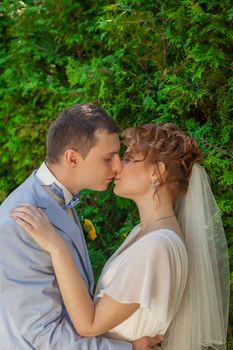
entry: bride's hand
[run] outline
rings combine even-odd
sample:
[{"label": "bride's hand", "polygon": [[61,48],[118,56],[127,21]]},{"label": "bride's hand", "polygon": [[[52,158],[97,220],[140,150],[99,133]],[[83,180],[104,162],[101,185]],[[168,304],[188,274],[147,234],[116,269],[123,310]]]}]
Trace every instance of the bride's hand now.
[{"label": "bride's hand", "polygon": [[139,339],[135,340],[132,344],[132,350],[147,350],[152,349],[157,350],[161,349],[157,346],[160,344],[164,337],[161,335],[157,335],[153,337],[145,336]]},{"label": "bride's hand", "polygon": [[11,211],[11,216],[19,226],[31,236],[41,248],[52,254],[54,250],[59,250],[64,248],[65,243],[62,239],[57,233],[45,214],[40,208],[37,208],[27,204],[22,204]]}]

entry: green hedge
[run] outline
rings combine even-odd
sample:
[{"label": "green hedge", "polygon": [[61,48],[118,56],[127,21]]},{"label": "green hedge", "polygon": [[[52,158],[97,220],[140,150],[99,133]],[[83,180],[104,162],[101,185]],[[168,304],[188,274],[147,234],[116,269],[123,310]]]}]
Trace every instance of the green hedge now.
[{"label": "green hedge", "polygon": [[[204,165],[210,175],[212,187],[222,212],[228,243],[232,269],[233,261],[232,216],[232,139],[233,79],[232,75],[233,9],[231,0],[162,0],[83,1],[61,0],[8,1],[0,1],[0,95],[1,101],[0,124],[0,201],[38,166],[44,157],[44,142],[48,126],[61,110],[76,103],[91,101],[103,106],[117,121],[121,128],[151,121],[173,122],[194,136],[199,142],[205,157]],[[96,227],[98,236],[95,241],[87,241],[96,276],[100,271],[107,257],[112,253],[138,220],[136,209],[132,203],[112,196],[111,191],[100,194],[85,191],[78,209],[80,215],[93,221]],[[233,299],[231,305],[228,350],[232,347],[233,311]],[[233,291],[233,273],[230,286]]]}]

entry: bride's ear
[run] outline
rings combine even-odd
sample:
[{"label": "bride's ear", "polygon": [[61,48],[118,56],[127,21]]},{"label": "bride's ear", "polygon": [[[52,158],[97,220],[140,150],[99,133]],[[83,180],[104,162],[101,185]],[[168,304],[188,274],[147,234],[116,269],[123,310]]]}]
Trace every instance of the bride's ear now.
[{"label": "bride's ear", "polygon": [[161,161],[159,162],[158,163],[154,165],[153,170],[152,177],[155,176],[158,178],[160,178],[160,179],[164,177],[165,175],[166,168],[164,163]]},{"label": "bride's ear", "polygon": [[157,168],[160,176],[163,177],[164,177],[166,169],[164,162],[160,161],[157,165]]}]

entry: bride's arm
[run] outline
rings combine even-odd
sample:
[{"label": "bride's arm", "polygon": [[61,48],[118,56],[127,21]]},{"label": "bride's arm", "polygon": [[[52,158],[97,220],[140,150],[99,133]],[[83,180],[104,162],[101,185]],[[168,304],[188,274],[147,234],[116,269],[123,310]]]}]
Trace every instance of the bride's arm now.
[{"label": "bride's arm", "polygon": [[138,308],[138,304],[123,304],[114,300],[105,294],[96,304],[93,303],[84,284],[80,274],[75,265],[72,257],[67,247],[60,248],[62,249],[54,250],[51,254],[52,260],[59,286],[68,312],[75,328],[78,333],[83,336],[96,336],[104,333],[115,327],[126,319]]},{"label": "bride's arm", "polygon": [[117,326],[134,313],[139,306],[137,303],[127,304],[120,303],[114,300],[106,294],[95,304],[90,297],[79,272],[75,264],[71,254],[67,246],[63,240],[58,234],[45,215],[42,211],[28,205],[23,205],[13,210],[11,215],[20,226],[44,249],[50,253],[55,272],[64,302],[75,329],[81,336],[96,336],[104,333]]}]

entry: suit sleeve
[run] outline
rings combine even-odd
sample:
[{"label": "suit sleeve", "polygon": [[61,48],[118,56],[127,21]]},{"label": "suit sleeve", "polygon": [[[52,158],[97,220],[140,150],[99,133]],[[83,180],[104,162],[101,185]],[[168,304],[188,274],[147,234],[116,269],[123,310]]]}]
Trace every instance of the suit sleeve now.
[{"label": "suit sleeve", "polygon": [[6,314],[14,325],[14,329],[18,332],[20,337],[25,343],[25,349],[52,350],[131,350],[132,346],[130,343],[107,339],[103,337],[83,338],[77,335],[72,326],[64,316],[62,300],[54,273],[49,254],[39,248],[34,241],[19,228],[13,221],[9,220],[8,222],[1,226],[0,249],[0,270],[1,292],[1,302]]}]

